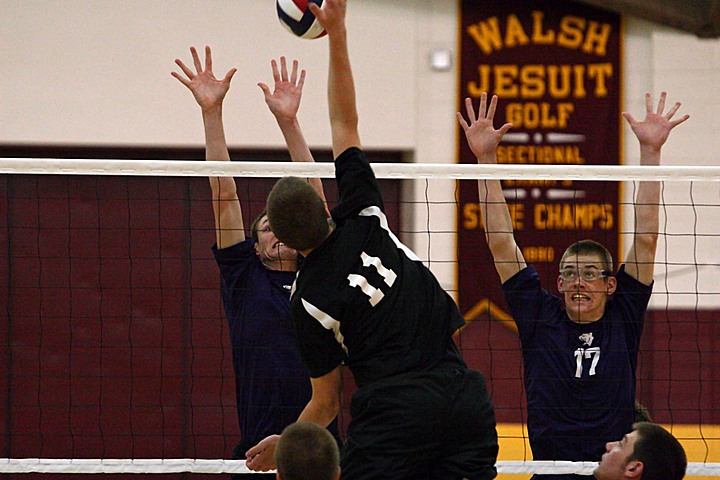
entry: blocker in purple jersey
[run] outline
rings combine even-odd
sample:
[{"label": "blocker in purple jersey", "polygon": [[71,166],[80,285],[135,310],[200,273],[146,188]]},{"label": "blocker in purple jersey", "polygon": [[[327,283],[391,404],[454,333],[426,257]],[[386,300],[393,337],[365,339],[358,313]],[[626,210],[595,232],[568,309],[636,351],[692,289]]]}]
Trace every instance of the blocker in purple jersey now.
[{"label": "blocker in purple jersey", "polygon": [[309,39],[319,38],[325,35],[325,31],[308,7],[308,3],[314,3],[321,7],[323,0],[276,0],[277,13],[281,24],[298,37]]}]

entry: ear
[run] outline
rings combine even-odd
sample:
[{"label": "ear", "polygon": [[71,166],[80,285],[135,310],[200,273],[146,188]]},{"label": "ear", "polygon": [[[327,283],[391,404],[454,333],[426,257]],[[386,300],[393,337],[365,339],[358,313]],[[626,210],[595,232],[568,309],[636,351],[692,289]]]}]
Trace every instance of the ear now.
[{"label": "ear", "polygon": [[260,257],[260,246],[259,242],[256,241],[254,244],[254,249],[257,256]]},{"label": "ear", "polygon": [[612,276],[608,277],[607,284],[607,291],[608,295],[613,295],[617,288],[617,281],[616,277]]},{"label": "ear", "polygon": [[624,473],[627,478],[640,479],[642,475],[644,465],[641,461],[637,460],[632,461],[628,462],[624,469]]},{"label": "ear", "polygon": [[557,288],[560,293],[562,293],[564,292],[563,287],[563,283],[562,279],[558,274],[557,281]]},{"label": "ear", "polygon": [[342,467],[338,466],[337,474],[335,478],[335,480],[339,480],[341,475],[341,468]]}]

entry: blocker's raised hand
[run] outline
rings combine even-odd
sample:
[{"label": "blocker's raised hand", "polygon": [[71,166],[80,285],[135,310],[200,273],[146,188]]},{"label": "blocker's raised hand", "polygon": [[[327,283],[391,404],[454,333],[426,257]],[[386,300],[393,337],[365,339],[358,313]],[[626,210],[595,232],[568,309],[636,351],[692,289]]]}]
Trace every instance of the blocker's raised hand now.
[{"label": "blocker's raised hand", "polygon": [[658,104],[657,108],[654,112],[651,94],[649,92],[645,94],[646,112],[646,118],[642,121],[637,121],[629,112],[623,112],[622,115],[627,121],[640,142],[641,148],[647,148],[655,151],[659,151],[667,139],[671,130],[688,119],[690,115],[686,114],[678,119],[672,120],[682,103],[676,102],[668,111],[664,113],[667,95],[666,92],[662,92]]},{"label": "blocker's raised hand", "polygon": [[207,111],[221,107],[224,98],[229,89],[231,80],[237,69],[233,67],[222,80],[218,80],[213,73],[212,68],[212,53],[210,47],[206,45],[205,50],[205,63],[204,68],[201,62],[197,51],[194,46],[189,48],[192,56],[195,72],[187,66],[179,58],[174,61],[180,68],[184,74],[184,76],[174,71],[170,74],[177,79],[191,91],[195,99],[203,111]]},{"label": "blocker's raised hand", "polygon": [[456,116],[465,133],[470,148],[477,158],[480,163],[495,163],[495,151],[503,136],[513,126],[512,123],[506,123],[498,129],[495,129],[493,125],[494,117],[497,105],[497,96],[493,94],[489,106],[487,104],[487,93],[483,92],[481,95],[478,114],[476,114],[472,103],[472,99],[466,98],[465,103],[468,120],[466,121],[461,112],[457,112]]}]

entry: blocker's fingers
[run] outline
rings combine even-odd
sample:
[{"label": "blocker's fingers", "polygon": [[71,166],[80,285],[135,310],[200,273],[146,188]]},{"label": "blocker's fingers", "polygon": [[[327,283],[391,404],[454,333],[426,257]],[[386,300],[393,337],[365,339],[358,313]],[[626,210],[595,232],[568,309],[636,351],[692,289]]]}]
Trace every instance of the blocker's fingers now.
[{"label": "blocker's fingers", "polygon": [[467,97],[465,101],[468,120],[469,124],[472,125],[476,120],[476,116],[471,97]]},{"label": "blocker's fingers", "polygon": [[280,75],[277,62],[275,59],[272,59],[271,62],[272,71],[273,75],[273,79],[276,83],[280,81]]},{"label": "blocker's fingers", "polygon": [[497,103],[498,100],[497,95],[493,95],[490,102],[490,105],[487,112],[486,118],[489,119],[493,119],[496,111]]},{"label": "blocker's fingers", "polygon": [[289,81],[288,80],[288,74],[286,58],[283,56],[280,57],[281,73],[281,80],[285,82]]},{"label": "blocker's fingers", "polygon": [[667,96],[667,92],[662,92],[658,103],[657,113],[658,115],[662,115],[664,110]]},{"label": "blocker's fingers", "polygon": [[479,114],[478,118],[485,118],[486,114],[487,106],[487,94],[486,92],[482,92],[480,99],[479,109],[478,114]]},{"label": "blocker's fingers", "polygon": [[193,60],[194,65],[198,73],[202,72],[202,66],[199,57],[198,53],[195,47],[191,47],[191,53]]}]

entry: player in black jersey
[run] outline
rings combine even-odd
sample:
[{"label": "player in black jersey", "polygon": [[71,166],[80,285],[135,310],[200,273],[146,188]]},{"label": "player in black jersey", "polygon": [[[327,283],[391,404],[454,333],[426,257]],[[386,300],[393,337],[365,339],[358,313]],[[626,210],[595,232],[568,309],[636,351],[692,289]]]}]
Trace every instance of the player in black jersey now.
[{"label": "player in black jersey", "polygon": [[[341,364],[348,365],[359,388],[351,402],[352,421],[341,457],[342,479],[493,479],[496,475],[495,465],[498,449],[494,412],[482,374],[467,368],[451,336],[464,322],[456,304],[413,252],[403,245],[388,228],[379,187],[361,148],[353,80],[348,52],[345,22],[346,0],[325,0],[321,9],[310,6],[328,34],[330,59],[328,96],[339,203],[331,212],[334,225],[328,224],[320,197],[305,182],[294,178],[280,179],[268,197],[268,218],[277,238],[307,257],[299,270],[291,298],[291,315],[302,359],[310,373],[313,396],[298,420],[326,425],[339,411],[341,387]],[[278,438],[273,435],[248,451],[248,467],[257,471],[274,467],[273,450]]]}]

